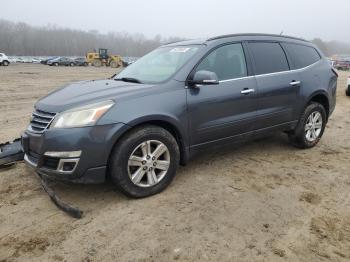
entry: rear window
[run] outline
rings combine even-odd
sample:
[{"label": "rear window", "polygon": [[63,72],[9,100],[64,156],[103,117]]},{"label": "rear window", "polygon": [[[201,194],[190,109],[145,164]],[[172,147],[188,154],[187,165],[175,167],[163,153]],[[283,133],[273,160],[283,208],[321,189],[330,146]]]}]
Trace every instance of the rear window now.
[{"label": "rear window", "polygon": [[299,69],[310,65],[320,60],[321,58],[319,54],[315,49],[315,48],[307,46],[297,44],[285,43],[284,46],[290,56],[290,57],[292,64],[292,68],[295,69]]},{"label": "rear window", "polygon": [[289,67],[287,59],[285,54],[282,48],[279,43],[257,42],[250,42],[249,45],[251,51],[254,59],[255,69],[255,73],[256,75],[272,73],[284,71],[288,71]]}]

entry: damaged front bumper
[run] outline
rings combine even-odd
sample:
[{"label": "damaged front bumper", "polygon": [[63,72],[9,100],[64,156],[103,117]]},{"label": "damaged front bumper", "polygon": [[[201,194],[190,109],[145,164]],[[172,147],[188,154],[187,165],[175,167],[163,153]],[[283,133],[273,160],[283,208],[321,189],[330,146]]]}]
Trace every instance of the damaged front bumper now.
[{"label": "damaged front bumper", "polygon": [[22,134],[22,145],[25,153],[24,158],[25,162],[36,170],[40,175],[51,179],[67,181],[75,183],[102,183],[105,181],[107,166],[109,155],[115,143],[126,125],[119,123],[116,124],[86,127],[61,129],[49,129],[40,134],[33,133],[27,130]]},{"label": "damaged front bumper", "polygon": [[[24,152],[22,145],[21,139],[16,139],[12,142],[8,142],[0,145],[0,168],[5,168],[10,166],[14,164],[15,162],[24,160],[30,165],[35,168],[38,167],[36,163],[32,162]],[[38,172],[41,184],[44,190],[57,207],[71,216],[75,218],[81,218],[83,213],[80,209],[72,206],[61,200],[50,187],[47,180]],[[72,156],[72,154],[69,154],[65,156]],[[75,151],[74,156],[77,154]]]}]

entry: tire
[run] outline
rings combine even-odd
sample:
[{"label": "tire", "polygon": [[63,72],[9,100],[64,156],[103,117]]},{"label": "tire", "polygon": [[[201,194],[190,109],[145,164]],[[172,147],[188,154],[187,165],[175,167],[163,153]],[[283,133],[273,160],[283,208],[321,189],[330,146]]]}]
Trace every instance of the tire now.
[{"label": "tire", "polygon": [[[304,149],[311,148],[315,146],[320,140],[323,134],[327,121],[327,116],[326,111],[323,105],[319,103],[313,102],[306,107],[299,120],[298,124],[296,128],[293,132],[289,134],[289,139],[292,145],[299,148]],[[310,127],[310,123],[309,121],[314,115],[314,120],[318,116],[322,118],[320,124],[319,120],[314,126],[320,128],[314,129],[314,134],[312,131],[314,127]],[[311,129],[308,131],[305,129],[309,128]]]},{"label": "tire", "polygon": [[[166,130],[157,126],[145,125],[132,130],[122,137],[122,139],[117,143],[112,152],[109,163],[109,174],[113,182],[117,187],[121,191],[129,197],[138,198],[147,197],[158,193],[164,190],[171,182],[176,174],[180,158],[179,147],[174,137]],[[165,152],[157,158],[152,158],[152,153],[156,153],[155,148],[161,145]],[[137,159],[141,159],[143,161],[135,160],[136,166],[130,165],[129,159],[136,156]],[[162,169],[158,169],[157,164],[159,166],[162,160],[162,165],[166,164]],[[139,179],[135,179],[135,173],[140,173]],[[146,141],[150,142],[151,147],[148,147]],[[150,148],[151,154],[150,154],[147,148]],[[134,182],[131,180],[134,175]],[[150,155],[149,159],[145,155]],[[152,174],[155,174],[155,180]],[[153,170],[149,172],[150,168]]]},{"label": "tire", "polygon": [[3,67],[4,66],[8,66],[9,64],[10,63],[6,60],[2,62]]},{"label": "tire", "polygon": [[93,66],[97,67],[101,67],[102,65],[102,64],[101,60],[97,60],[97,59],[93,61],[92,64]]},{"label": "tire", "polygon": [[348,86],[348,87],[345,93],[346,93],[346,96],[350,96],[350,86]]},{"label": "tire", "polygon": [[87,67],[89,65],[87,64],[89,63],[85,62],[84,61],[83,66]]},{"label": "tire", "polygon": [[70,65],[72,68],[75,64],[74,63],[70,63]]},{"label": "tire", "polygon": [[60,64],[56,63],[53,63],[54,66],[58,66]]},{"label": "tire", "polygon": [[115,68],[119,67],[118,66],[117,62],[115,61],[111,61],[110,63],[110,67]]}]

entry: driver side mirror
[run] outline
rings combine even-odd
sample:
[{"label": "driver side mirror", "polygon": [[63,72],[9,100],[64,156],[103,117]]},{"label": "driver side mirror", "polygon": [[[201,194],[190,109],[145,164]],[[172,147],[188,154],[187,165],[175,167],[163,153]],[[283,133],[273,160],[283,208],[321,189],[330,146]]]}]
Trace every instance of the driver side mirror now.
[{"label": "driver side mirror", "polygon": [[215,72],[208,71],[204,70],[202,70],[195,72],[195,73],[192,80],[189,80],[189,84],[192,86],[196,87],[198,85],[215,85],[219,84],[219,80],[218,77]]}]

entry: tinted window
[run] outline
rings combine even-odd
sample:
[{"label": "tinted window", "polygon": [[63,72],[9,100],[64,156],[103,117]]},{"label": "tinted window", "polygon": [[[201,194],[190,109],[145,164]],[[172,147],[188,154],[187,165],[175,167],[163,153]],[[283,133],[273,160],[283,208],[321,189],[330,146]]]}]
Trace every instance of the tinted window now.
[{"label": "tinted window", "polygon": [[279,43],[254,42],[250,42],[249,45],[253,55],[255,63],[255,75],[263,74],[279,72],[284,71],[288,71],[289,68],[285,53]]},{"label": "tinted window", "polygon": [[201,62],[197,67],[196,71],[203,70],[211,71],[216,73],[219,79],[220,80],[224,80],[238,78],[242,77],[247,76],[247,72],[245,58],[242,46],[241,44],[229,44],[231,45],[226,45],[218,48],[213,51],[205,58]]},{"label": "tinted window", "polygon": [[289,54],[290,54],[291,59],[290,57],[293,67],[293,69],[297,69],[305,67],[312,64],[316,62],[321,58],[317,51],[312,47],[301,45],[295,44],[291,44],[287,43],[289,44],[284,44],[284,46]]},{"label": "tinted window", "polygon": [[184,46],[167,46],[161,47],[155,50],[150,53],[139,59],[134,63],[127,67],[116,76],[116,79],[124,78],[135,78],[144,83],[159,83],[168,79],[180,69],[183,65],[189,61],[192,56],[198,51],[201,46],[199,45],[188,45]]}]

